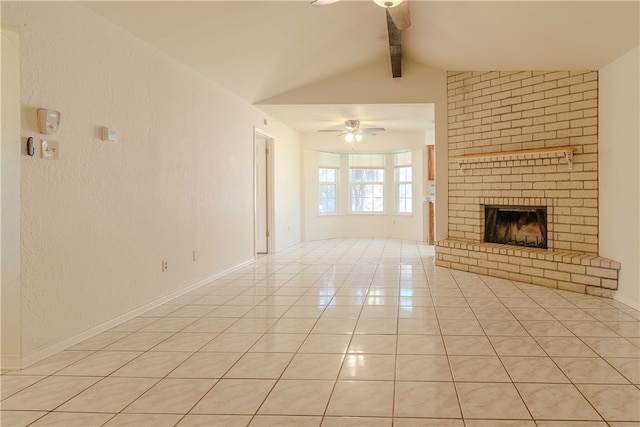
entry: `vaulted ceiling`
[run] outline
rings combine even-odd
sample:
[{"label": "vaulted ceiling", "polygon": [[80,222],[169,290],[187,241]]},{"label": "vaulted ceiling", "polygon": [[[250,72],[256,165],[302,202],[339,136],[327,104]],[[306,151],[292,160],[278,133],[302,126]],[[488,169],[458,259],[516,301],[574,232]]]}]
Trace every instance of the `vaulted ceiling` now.
[{"label": "vaulted ceiling", "polygon": [[[270,99],[325,81],[381,60],[389,61],[389,44],[385,11],[371,0],[347,0],[321,7],[312,6],[308,0],[268,1],[227,1],[209,0],[205,1],[94,1],[83,3],[89,8],[206,77],[218,83],[252,104],[268,104]],[[409,0],[412,25],[402,32],[402,61],[410,61],[443,70],[597,70],[639,44],[639,1],[449,1]],[[337,105],[324,105],[324,110],[308,106],[301,108],[272,107],[270,112],[274,117],[304,133],[327,122],[313,120],[315,114],[320,116]],[[407,109],[386,107],[385,115],[412,115]],[[363,106],[343,105],[344,114],[356,114]],[[390,63],[387,77],[392,80]],[[402,126],[411,127],[409,120]]]}]

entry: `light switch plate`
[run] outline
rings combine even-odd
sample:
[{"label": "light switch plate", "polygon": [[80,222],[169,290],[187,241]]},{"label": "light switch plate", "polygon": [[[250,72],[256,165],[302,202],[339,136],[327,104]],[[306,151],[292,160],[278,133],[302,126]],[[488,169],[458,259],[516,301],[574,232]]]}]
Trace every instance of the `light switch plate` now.
[{"label": "light switch plate", "polygon": [[41,140],[41,151],[43,159],[58,160],[59,158],[59,142],[57,141],[45,140]]},{"label": "light switch plate", "polygon": [[109,141],[113,142],[117,140],[117,130],[114,128],[112,128],[104,126],[102,129],[102,140],[105,141]]}]

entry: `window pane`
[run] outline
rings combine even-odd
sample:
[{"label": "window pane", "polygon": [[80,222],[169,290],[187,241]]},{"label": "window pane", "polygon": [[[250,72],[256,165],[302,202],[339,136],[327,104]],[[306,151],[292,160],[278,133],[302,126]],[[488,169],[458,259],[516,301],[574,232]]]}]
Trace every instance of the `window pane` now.
[{"label": "window pane", "polygon": [[400,181],[411,181],[412,177],[412,174],[411,167],[398,167],[400,168],[396,168],[397,174],[397,180]]},{"label": "window pane", "polygon": [[335,169],[325,169],[326,173],[326,180],[331,182],[335,182]]},{"label": "window pane", "polygon": [[336,183],[335,185],[336,171],[334,168],[320,168],[319,171],[319,213],[335,213],[336,200]]},{"label": "window pane", "polygon": [[396,200],[397,212],[402,213],[412,213],[412,167],[395,167],[396,183]]},{"label": "window pane", "polygon": [[350,170],[351,182],[351,209],[355,212],[383,212],[383,207],[384,185],[383,186],[384,173],[384,169],[360,169],[354,168]]},{"label": "window pane", "polygon": [[380,169],[351,169],[351,182],[383,182],[384,170]]}]

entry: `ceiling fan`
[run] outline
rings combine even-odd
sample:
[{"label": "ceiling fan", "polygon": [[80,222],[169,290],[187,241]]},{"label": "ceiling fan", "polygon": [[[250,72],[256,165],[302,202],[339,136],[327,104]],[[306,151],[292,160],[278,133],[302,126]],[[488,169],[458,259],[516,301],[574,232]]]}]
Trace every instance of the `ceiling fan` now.
[{"label": "ceiling fan", "polygon": [[377,132],[385,131],[385,128],[360,128],[360,120],[345,120],[345,130],[335,129],[329,129],[319,130],[319,132],[339,132],[336,136],[346,135],[345,138],[347,142],[358,141],[362,139],[363,135],[371,136],[375,136]]},{"label": "ceiling fan", "polygon": [[[378,5],[386,9],[386,15],[392,71],[393,78],[401,77],[401,30],[408,28],[411,24],[411,19],[409,11],[408,0],[372,0]],[[311,0],[311,4],[315,6],[323,6],[338,2],[341,0]]]}]

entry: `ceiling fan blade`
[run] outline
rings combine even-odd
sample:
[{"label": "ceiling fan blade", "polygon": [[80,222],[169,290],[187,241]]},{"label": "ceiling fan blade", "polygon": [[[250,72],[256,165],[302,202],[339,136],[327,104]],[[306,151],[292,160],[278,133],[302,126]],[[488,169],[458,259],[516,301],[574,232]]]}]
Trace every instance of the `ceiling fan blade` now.
[{"label": "ceiling fan blade", "polygon": [[343,132],[343,130],[337,129],[334,130],[330,129],[321,129],[323,130],[318,130],[318,132]]},{"label": "ceiling fan blade", "polygon": [[322,6],[331,4],[341,1],[339,0],[311,0],[311,4],[315,6]]},{"label": "ceiling fan blade", "polygon": [[403,30],[407,28],[411,25],[411,20],[408,2],[410,1],[406,0],[396,6],[387,9],[392,19],[398,30]]},{"label": "ceiling fan blade", "polygon": [[386,129],[378,128],[372,128],[370,129],[360,129],[358,133],[363,135],[372,136],[376,136],[377,134],[376,132],[384,131]]}]

